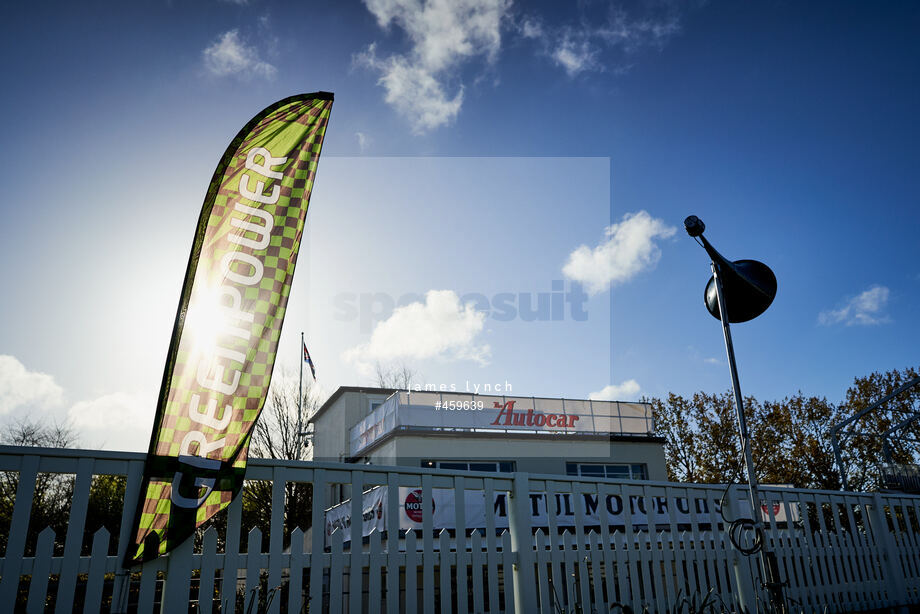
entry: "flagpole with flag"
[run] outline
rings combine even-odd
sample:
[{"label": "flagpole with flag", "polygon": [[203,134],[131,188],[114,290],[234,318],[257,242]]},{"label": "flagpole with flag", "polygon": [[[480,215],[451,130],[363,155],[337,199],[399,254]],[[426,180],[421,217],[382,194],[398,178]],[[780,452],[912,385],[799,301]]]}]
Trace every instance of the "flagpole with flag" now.
[{"label": "flagpole with flag", "polygon": [[298,437],[304,436],[307,434],[303,431],[302,420],[302,405],[303,395],[302,391],[303,371],[303,364],[306,363],[310,366],[312,376],[314,381],[316,380],[315,367],[304,340],[304,333],[301,331],[302,359],[300,365],[300,399],[298,405]]},{"label": "flagpole with flag", "polygon": [[[303,374],[303,364],[304,360],[302,356],[300,361],[299,380],[298,412],[297,431],[297,446],[298,452],[300,452],[303,434],[302,417],[302,408],[303,394],[302,390]],[[305,348],[304,337],[304,333],[301,331],[301,340],[302,348]]]}]

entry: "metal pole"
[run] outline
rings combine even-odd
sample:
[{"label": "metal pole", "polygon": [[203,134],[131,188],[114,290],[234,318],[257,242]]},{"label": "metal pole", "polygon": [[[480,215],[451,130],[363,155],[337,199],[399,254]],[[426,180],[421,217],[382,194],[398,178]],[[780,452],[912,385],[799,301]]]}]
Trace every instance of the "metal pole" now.
[{"label": "metal pole", "polygon": [[848,486],[846,472],[844,466],[836,429],[831,429],[831,443],[836,464],[840,478],[841,488],[842,491],[848,491]]},{"label": "metal pole", "polygon": [[[528,474],[521,472],[514,472],[508,510],[509,528],[513,558],[511,573],[513,588],[515,614],[529,614],[537,611],[535,580],[534,544],[531,526],[530,492]],[[509,572],[505,569],[505,578]],[[546,508],[549,510],[549,501]]]},{"label": "metal pole", "polygon": [[298,460],[300,460],[303,430],[302,425],[302,403],[303,397],[302,388],[303,374],[304,352],[304,333],[301,331],[301,337],[299,381],[298,407],[297,422],[297,433],[296,437],[297,445],[296,447]]},{"label": "metal pole", "polygon": [[[893,453],[891,447],[891,443],[892,435],[896,432],[903,429],[912,422],[920,419],[920,414],[916,414],[909,417],[883,432],[883,452],[886,462],[893,463]],[[902,438],[898,438],[899,440],[903,440]]]},{"label": "metal pole", "polygon": [[762,570],[772,607],[778,612],[785,611],[782,593],[782,584],[779,578],[779,571],[775,553],[768,548],[760,511],[760,498],[758,485],[744,411],[731,335],[727,308],[724,297],[722,283],[716,263],[712,261],[711,266],[717,292],[720,317],[730,369],[737,416],[748,477],[750,499],[754,529],[762,541],[760,556]]},{"label": "metal pole", "polygon": [[891,393],[850,417],[833,426],[830,430],[832,447],[833,447],[835,459],[841,479],[842,490],[848,490],[847,486],[846,473],[844,467],[837,434],[842,432],[845,440],[847,434],[841,430],[868,413],[876,409],[896,397],[903,392],[915,386],[920,385],[920,376],[911,380],[900,386]]}]

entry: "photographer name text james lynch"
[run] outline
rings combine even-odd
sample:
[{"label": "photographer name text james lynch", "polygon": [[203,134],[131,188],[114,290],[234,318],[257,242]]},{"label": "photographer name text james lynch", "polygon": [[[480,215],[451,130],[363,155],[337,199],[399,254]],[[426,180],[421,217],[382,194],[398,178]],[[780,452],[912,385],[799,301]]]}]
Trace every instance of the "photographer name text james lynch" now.
[{"label": "photographer name text james lynch", "polygon": [[479,394],[504,394],[513,392],[512,386],[507,380],[503,383],[477,383],[466,380],[461,388],[455,383],[446,383],[436,384],[432,383],[420,384],[415,384],[409,387],[409,392],[455,392]]}]

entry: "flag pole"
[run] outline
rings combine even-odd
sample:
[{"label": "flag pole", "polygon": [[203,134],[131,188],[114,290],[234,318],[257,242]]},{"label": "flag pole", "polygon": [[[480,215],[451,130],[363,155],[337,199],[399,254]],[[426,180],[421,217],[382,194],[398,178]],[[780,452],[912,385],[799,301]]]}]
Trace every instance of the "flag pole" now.
[{"label": "flag pole", "polygon": [[299,377],[298,413],[297,424],[297,446],[298,460],[300,460],[302,430],[302,403],[303,397],[302,388],[303,374],[304,352],[304,333],[301,332],[300,364]]}]

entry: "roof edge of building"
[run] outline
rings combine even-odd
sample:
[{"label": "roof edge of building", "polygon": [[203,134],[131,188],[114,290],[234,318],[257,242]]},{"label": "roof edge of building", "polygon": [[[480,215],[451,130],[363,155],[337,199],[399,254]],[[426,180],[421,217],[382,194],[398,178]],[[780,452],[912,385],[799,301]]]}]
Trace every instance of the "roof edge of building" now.
[{"label": "roof edge of building", "polygon": [[391,394],[401,389],[395,388],[390,388],[367,386],[340,386],[307,420],[308,424],[312,422],[323,413],[343,395],[348,392],[353,392],[373,394]]}]

